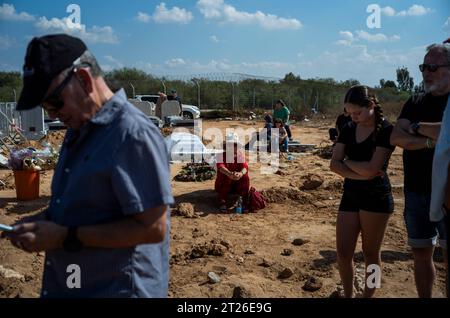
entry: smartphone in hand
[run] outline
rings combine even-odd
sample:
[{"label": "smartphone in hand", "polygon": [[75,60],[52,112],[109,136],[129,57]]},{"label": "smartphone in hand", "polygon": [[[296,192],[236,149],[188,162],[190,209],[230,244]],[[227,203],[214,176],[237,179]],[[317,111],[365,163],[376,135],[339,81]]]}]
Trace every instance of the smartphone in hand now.
[{"label": "smartphone in hand", "polygon": [[0,231],[10,232],[14,229],[11,226],[5,225],[4,224],[0,224]]}]

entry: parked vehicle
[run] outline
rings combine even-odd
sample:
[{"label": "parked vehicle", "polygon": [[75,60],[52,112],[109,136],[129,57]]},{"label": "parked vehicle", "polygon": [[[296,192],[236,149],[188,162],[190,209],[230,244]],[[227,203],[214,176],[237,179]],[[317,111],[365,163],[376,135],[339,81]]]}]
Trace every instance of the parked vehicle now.
[{"label": "parked vehicle", "polygon": [[[182,104],[182,115],[184,119],[196,119],[200,118],[201,112],[199,108],[197,106],[191,105]],[[137,95],[133,98],[142,101],[147,101],[156,105],[159,95]]]}]

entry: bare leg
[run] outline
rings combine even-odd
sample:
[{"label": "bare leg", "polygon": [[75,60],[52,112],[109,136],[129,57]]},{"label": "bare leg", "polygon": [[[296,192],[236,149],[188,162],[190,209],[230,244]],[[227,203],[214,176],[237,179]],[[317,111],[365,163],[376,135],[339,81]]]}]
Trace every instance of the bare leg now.
[{"label": "bare leg", "polygon": [[[380,250],[390,214],[386,213],[378,213],[362,211],[360,213],[360,218],[362,238],[362,248],[364,256],[366,268],[370,265],[378,265],[381,273],[381,263]],[[366,298],[370,298],[374,296],[376,288],[370,288],[367,285],[367,280],[369,273],[366,272],[365,282],[366,281],[363,297]]]},{"label": "bare leg", "polygon": [[353,283],[354,275],[353,258],[355,249],[360,230],[360,226],[359,213],[353,212],[345,212],[339,211],[337,219],[336,232],[337,258],[340,276],[344,289],[344,296],[348,298],[353,297]]},{"label": "bare leg", "polygon": [[436,275],[436,272],[433,260],[434,247],[428,247],[424,248],[412,248],[414,259],[414,273],[416,286],[419,298],[431,298],[432,296],[433,287]]}]

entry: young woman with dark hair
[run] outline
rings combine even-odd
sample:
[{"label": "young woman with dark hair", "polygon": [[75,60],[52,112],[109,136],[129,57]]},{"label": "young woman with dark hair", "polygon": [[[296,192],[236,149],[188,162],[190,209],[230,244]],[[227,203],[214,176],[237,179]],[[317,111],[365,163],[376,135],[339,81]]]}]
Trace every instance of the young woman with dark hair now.
[{"label": "young woman with dark hair", "polygon": [[[390,143],[390,137],[393,127],[384,117],[381,106],[375,95],[370,94],[369,89],[365,86],[354,86],[347,93],[345,97],[345,107],[353,119],[341,131],[334,149],[330,167],[332,171],[344,177],[344,190],[340,205],[337,219],[336,232],[337,255],[339,270],[344,289],[344,297],[353,297],[353,282],[354,278],[353,257],[360,232],[362,237],[362,249],[366,266],[373,265],[381,266],[380,250],[389,217],[394,210],[394,206],[390,182],[386,172],[390,156],[395,148]],[[366,284],[363,297],[372,297],[375,292],[375,288]]]}]

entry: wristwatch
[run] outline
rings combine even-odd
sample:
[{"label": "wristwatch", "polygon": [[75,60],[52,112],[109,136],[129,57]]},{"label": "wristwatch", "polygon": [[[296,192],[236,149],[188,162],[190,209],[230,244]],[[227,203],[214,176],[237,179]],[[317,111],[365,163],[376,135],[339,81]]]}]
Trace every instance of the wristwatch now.
[{"label": "wristwatch", "polygon": [[419,127],[420,129],[420,123],[418,122],[414,122],[416,123],[412,123],[410,127],[411,129],[414,133],[415,134],[417,135],[418,133]]},{"label": "wristwatch", "polygon": [[83,248],[83,243],[78,239],[77,232],[78,228],[76,227],[69,227],[67,236],[63,243],[63,248],[66,252],[73,253],[80,252]]}]

